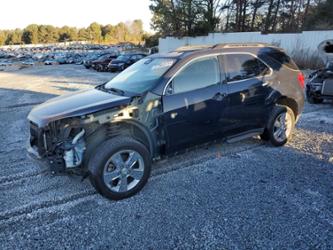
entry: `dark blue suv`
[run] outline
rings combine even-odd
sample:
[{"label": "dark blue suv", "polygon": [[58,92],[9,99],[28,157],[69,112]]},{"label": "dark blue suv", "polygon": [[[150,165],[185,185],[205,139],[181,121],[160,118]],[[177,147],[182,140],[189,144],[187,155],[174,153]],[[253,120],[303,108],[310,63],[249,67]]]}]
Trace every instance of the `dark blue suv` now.
[{"label": "dark blue suv", "polygon": [[227,141],[234,141],[257,135],[277,146],[282,146],[291,138],[294,127],[303,109],[304,101],[304,77],[295,64],[281,49],[265,44],[221,44],[213,46],[186,47],[166,54],[156,54],[142,59],[128,68],[108,82],[92,89],[52,99],[34,108],[29,115],[31,137],[28,151],[37,158],[44,159],[54,172],[79,172],[90,177],[92,185],[103,195],[112,199],[121,199],[136,194],[145,184],[149,176],[152,162],[165,156],[179,152],[194,145],[205,143],[221,138]]}]

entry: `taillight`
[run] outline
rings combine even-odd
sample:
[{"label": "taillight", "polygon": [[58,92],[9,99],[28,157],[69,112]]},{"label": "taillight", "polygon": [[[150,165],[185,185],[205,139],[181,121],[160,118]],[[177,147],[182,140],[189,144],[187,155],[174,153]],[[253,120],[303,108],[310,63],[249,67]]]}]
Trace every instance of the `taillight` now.
[{"label": "taillight", "polygon": [[305,80],[304,76],[300,71],[297,78],[300,86],[304,89],[305,84]]}]

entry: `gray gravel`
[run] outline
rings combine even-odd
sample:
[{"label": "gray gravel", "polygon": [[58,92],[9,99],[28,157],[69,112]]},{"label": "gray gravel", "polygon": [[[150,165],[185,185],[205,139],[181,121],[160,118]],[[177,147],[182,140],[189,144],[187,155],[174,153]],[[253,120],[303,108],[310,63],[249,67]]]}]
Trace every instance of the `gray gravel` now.
[{"label": "gray gravel", "polygon": [[28,134],[26,116],[35,103],[41,102],[53,96],[100,83],[115,76],[108,73],[103,74],[94,72],[75,65],[35,67],[13,72],[0,72],[0,243],[1,249],[22,249],[84,248],[103,249],[107,248],[126,249],[310,249],[333,249],[333,104],[311,105],[307,104],[292,141],[283,148],[275,148],[255,138],[233,144],[224,144],[217,142],[209,146],[193,149],[186,153],[160,162],[154,165],[151,179],[146,186],[137,196],[121,201],[110,201],[97,194],[86,179],[83,183],[78,176],[53,176],[25,156],[25,142]]}]

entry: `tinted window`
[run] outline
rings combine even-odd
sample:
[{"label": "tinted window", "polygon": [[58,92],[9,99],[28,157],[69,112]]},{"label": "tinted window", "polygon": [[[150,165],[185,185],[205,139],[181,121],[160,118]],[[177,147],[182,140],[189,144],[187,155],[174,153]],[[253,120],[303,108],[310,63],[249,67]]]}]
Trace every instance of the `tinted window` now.
[{"label": "tinted window", "polygon": [[227,79],[229,82],[232,81],[237,81],[264,75],[268,73],[270,69],[262,62],[260,60],[253,56],[248,54],[228,54],[223,56],[224,59],[224,63],[226,71]]},{"label": "tinted window", "polygon": [[298,70],[298,68],[297,66],[291,58],[287,55],[281,51],[275,50],[267,53],[267,55],[273,59],[273,60],[278,62],[279,63],[285,65],[290,68],[296,70]]},{"label": "tinted window", "polygon": [[173,93],[179,93],[189,91],[206,87],[212,85],[216,84],[220,81],[219,64],[217,58],[207,58],[203,59],[197,60],[184,68],[180,73],[176,75],[172,82],[173,86]]}]

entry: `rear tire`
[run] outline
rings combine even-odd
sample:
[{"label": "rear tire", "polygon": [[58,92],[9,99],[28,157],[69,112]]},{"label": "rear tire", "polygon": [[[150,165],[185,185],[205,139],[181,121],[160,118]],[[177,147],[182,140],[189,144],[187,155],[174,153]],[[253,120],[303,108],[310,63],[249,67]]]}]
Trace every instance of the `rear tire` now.
[{"label": "rear tire", "polygon": [[295,116],[293,112],[288,106],[278,105],[273,108],[271,115],[271,116],[267,125],[265,137],[275,146],[282,146],[286,144],[291,138],[294,130],[295,124]]},{"label": "rear tire", "polygon": [[88,162],[88,167],[90,174],[90,179],[91,183],[100,194],[110,199],[117,200],[126,198],[132,196],[141,190],[146,183],[150,175],[151,167],[151,157],[149,152],[143,144],[130,137],[118,136],[103,142],[95,151],[91,156]]}]

